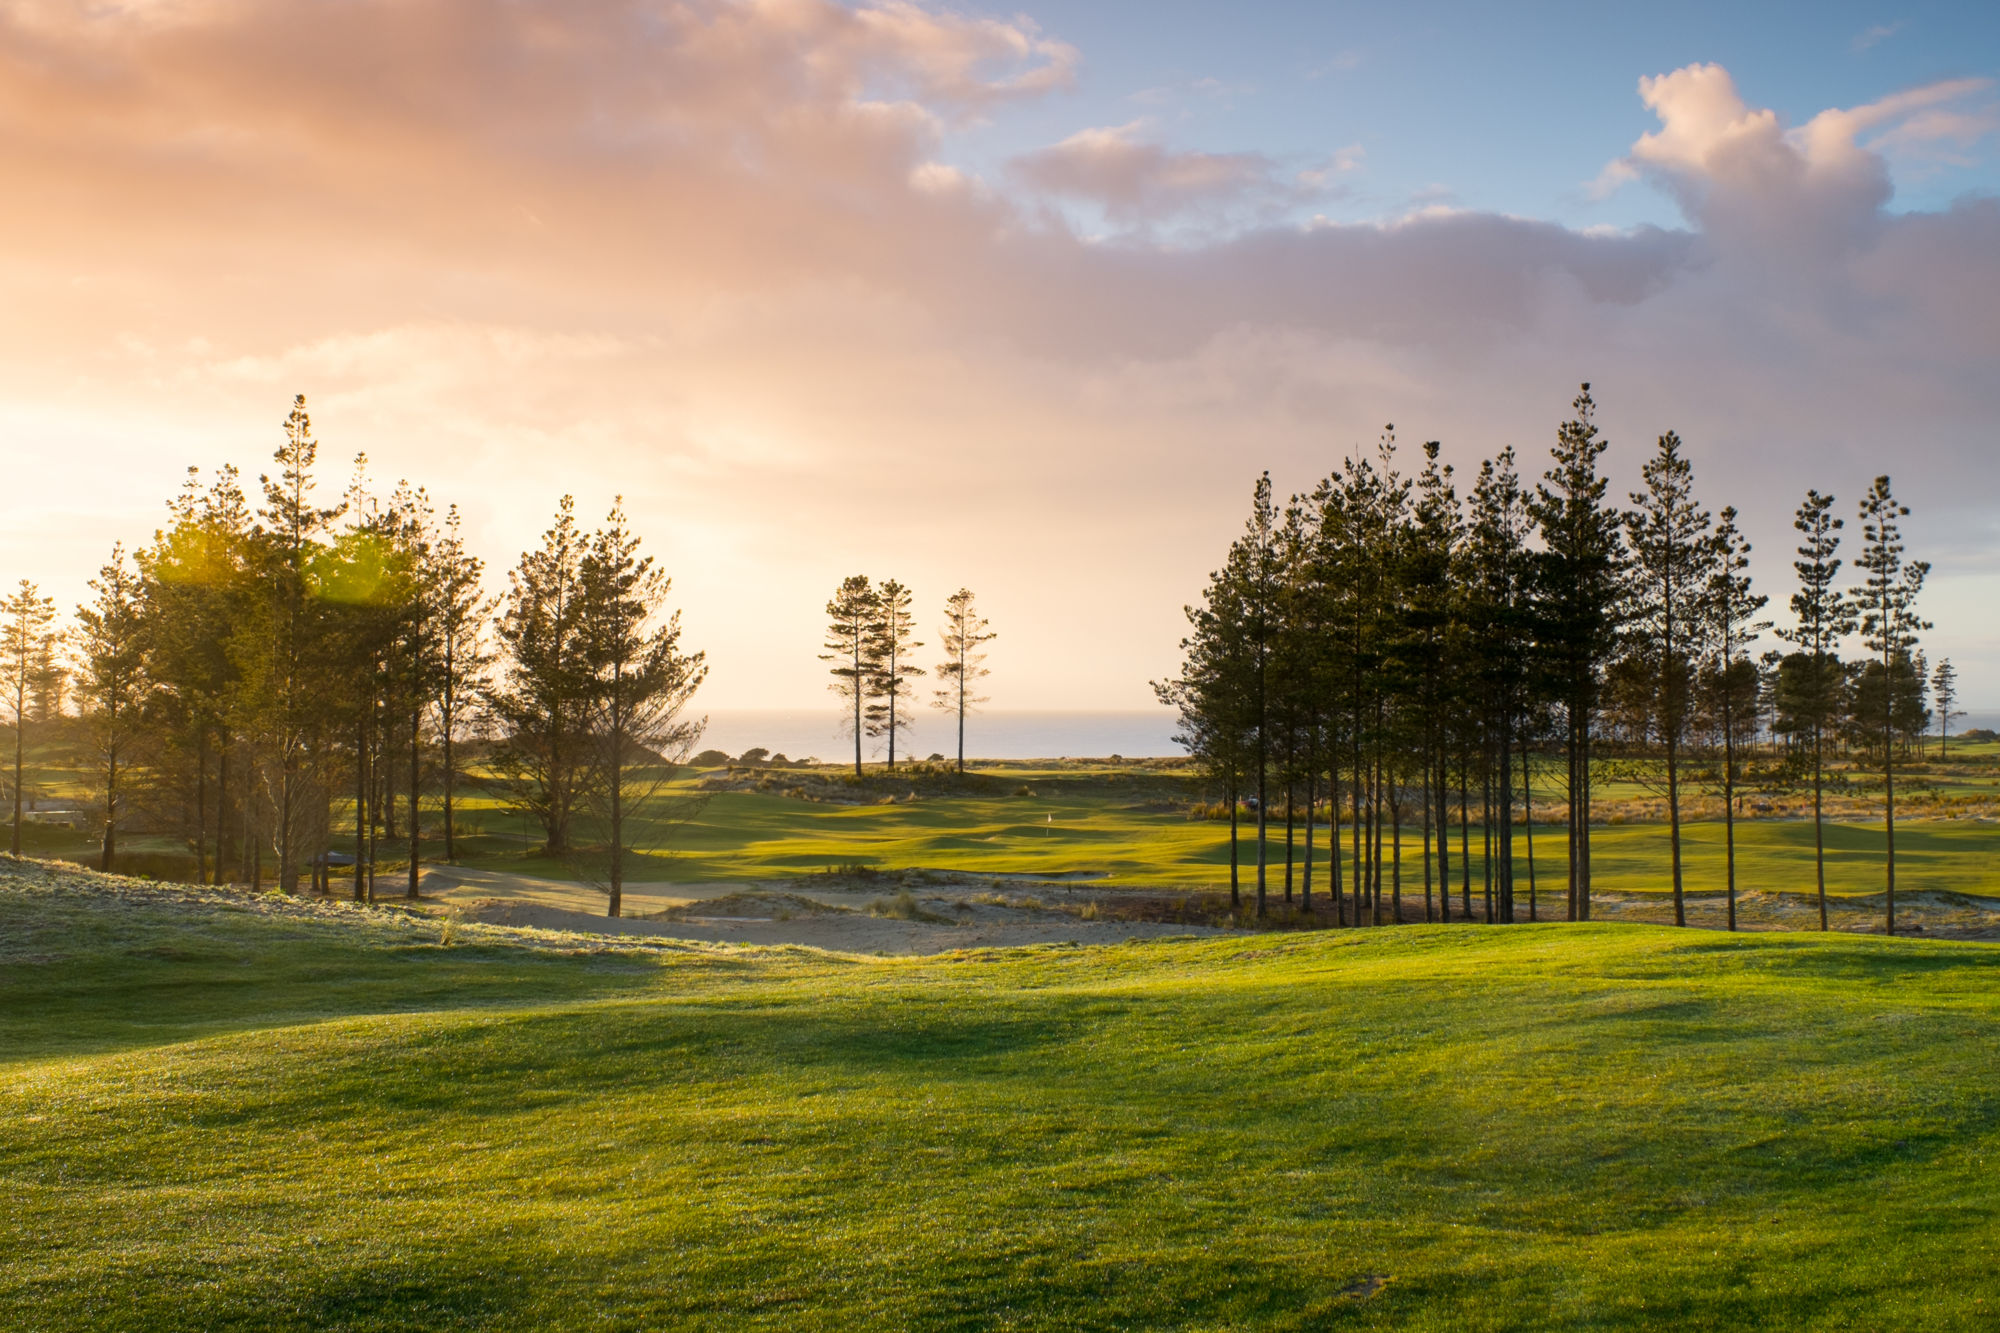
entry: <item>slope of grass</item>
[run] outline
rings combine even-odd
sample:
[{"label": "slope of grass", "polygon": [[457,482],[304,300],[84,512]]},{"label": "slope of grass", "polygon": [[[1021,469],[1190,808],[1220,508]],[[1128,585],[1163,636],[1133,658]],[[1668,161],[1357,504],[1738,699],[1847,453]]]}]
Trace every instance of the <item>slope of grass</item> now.
[{"label": "slope of grass", "polygon": [[2000,1300],[2000,953],[1988,946],[1845,937],[1728,937],[1629,927],[1425,928],[889,960],[673,946],[631,947],[478,928],[445,944],[435,919],[123,889],[115,881],[0,874],[0,1307],[18,1329],[650,1329],[1990,1327]]}]

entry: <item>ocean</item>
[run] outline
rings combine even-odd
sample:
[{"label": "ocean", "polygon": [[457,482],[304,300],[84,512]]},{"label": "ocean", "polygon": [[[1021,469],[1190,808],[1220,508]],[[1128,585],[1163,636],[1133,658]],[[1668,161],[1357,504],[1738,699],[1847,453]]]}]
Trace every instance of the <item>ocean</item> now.
[{"label": "ocean", "polygon": [[[1120,756],[1128,758],[1176,756],[1185,752],[1172,741],[1176,716],[1165,709],[1123,711],[996,710],[968,716],[966,728],[967,759],[1017,759]],[[809,757],[835,762],[852,759],[853,743],[835,708],[809,710],[716,709],[709,712],[709,727],[696,749],[717,749],[734,756],[756,746],[795,760]],[[898,742],[898,757],[956,756],[955,720],[928,708],[917,709],[914,728]],[[884,741],[864,739],[864,757],[872,762],[885,756]]]},{"label": "ocean", "polygon": [[[1117,755],[1129,758],[1177,756],[1186,752],[1171,739],[1176,727],[1174,714],[1162,709],[1118,711],[997,710],[968,717],[966,745],[967,759],[1099,758]],[[757,746],[795,760],[808,757],[835,762],[852,759],[852,743],[835,708],[811,710],[719,709],[710,712],[708,729],[697,749],[718,749],[735,756]],[[954,756],[956,743],[953,721],[930,709],[919,709],[914,728],[898,746],[898,757]],[[1953,719],[1953,734],[1978,726],[2000,731],[2000,712],[1977,710]],[[882,741],[864,741],[864,757],[874,762],[885,755]]]}]

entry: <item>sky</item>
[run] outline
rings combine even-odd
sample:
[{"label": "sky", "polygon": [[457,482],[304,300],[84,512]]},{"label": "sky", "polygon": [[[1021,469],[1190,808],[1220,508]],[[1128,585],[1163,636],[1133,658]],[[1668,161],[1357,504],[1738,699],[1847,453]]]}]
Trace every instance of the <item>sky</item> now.
[{"label": "sky", "polygon": [[381,492],[403,477],[459,507],[496,586],[568,492],[591,518],[622,497],[711,668],[706,707],[819,707],[824,602],[847,573],[909,583],[931,621],[954,588],[972,587],[993,624],[994,708],[1134,709],[1176,668],[1183,613],[1242,521],[1256,474],[1303,491],[1392,422],[1407,447],[1434,438],[1463,473],[1508,444],[1535,475],[1580,380],[1592,381],[1620,495],[1661,431],[1683,435],[1706,503],[1740,507],[1776,610],[1792,592],[1790,514],[1809,485],[1852,505],[1880,471],[1910,507],[1910,554],[1931,561],[1925,649],[1954,659],[1968,707],[2000,707],[2000,5],[1046,4],[1019,9],[793,0],[0,0],[0,583],[28,577],[73,604],[114,541],[146,543],[189,466],[265,468],[294,392],[308,396],[328,494],[342,490],[359,452]]}]

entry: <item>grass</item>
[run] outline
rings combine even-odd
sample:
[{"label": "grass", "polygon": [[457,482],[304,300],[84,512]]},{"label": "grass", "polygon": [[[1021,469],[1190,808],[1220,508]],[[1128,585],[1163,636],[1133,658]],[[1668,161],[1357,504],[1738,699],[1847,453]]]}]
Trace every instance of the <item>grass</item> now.
[{"label": "grass", "polygon": [[[855,785],[838,769],[683,773],[672,788],[678,796],[703,795],[703,804],[670,826],[640,832],[637,845],[672,848],[635,857],[626,878],[636,882],[751,883],[856,867],[1051,878],[1086,876],[1105,887],[1212,889],[1228,882],[1227,828],[1220,820],[1189,817],[1203,793],[1180,769],[1162,762],[993,764],[965,780],[931,770],[890,776],[876,769]],[[1950,762],[1924,765],[1963,787],[1912,803],[1898,823],[1899,888],[2000,898],[2000,821],[1967,813],[1967,794],[2000,772],[2000,743],[1955,746]],[[1628,784],[1608,784],[1592,839],[1595,887],[1615,894],[1663,894],[1669,889],[1666,827],[1657,817],[1657,801]],[[577,864],[538,852],[539,831],[474,790],[460,799],[460,864],[570,881],[589,877]],[[1747,892],[1805,892],[1814,886],[1812,825],[1786,805],[1775,816],[1742,818],[1737,825],[1739,887]],[[1883,837],[1878,815],[1866,801],[1844,796],[1826,827],[1829,892],[1844,896],[1879,895],[1883,881]],[[1691,892],[1718,890],[1724,885],[1723,826],[1712,816],[1685,824],[1685,883]],[[1550,821],[1544,791],[1533,842],[1537,883],[1559,897],[1565,871],[1563,829]],[[29,825],[28,852],[91,861],[94,848],[81,830]],[[167,840],[131,837],[129,870],[168,876],[165,858],[193,862]],[[1421,903],[1423,872],[1418,828],[1405,830],[1405,895]],[[1255,876],[1255,830],[1246,819],[1237,847],[1246,884]],[[1475,894],[1483,874],[1482,833],[1470,830]],[[1528,834],[1516,831],[1518,887],[1525,893]],[[1320,828],[1316,889],[1326,887],[1326,828]],[[427,857],[441,856],[433,811]],[[1282,827],[1273,827],[1272,857],[1282,862]],[[401,843],[383,843],[384,858],[402,856]],[[816,799],[783,794],[804,783]],[[1554,791],[1555,773],[1537,779]],[[1302,827],[1294,855],[1304,858]]]},{"label": "grass", "polygon": [[0,1306],[19,1329],[971,1329],[1991,1327],[2000,1301],[2000,952],[1990,946],[1858,937],[1692,935],[1638,926],[1430,928],[978,953],[912,961],[600,940],[462,925],[448,947],[431,917],[159,889],[32,870],[0,876]]}]

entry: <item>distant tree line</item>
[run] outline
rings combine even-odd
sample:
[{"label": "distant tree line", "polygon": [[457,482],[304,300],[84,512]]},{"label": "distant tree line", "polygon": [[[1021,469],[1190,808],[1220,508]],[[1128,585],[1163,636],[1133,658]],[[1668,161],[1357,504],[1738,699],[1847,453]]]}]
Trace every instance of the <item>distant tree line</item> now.
[{"label": "distant tree line", "polygon": [[[293,893],[303,874],[330,891],[333,843],[352,840],[354,898],[372,900],[380,839],[407,844],[407,896],[416,896],[424,837],[455,857],[455,804],[469,776],[540,828],[546,853],[587,863],[618,915],[633,817],[658,791],[664,764],[685,755],[704,726],[686,710],[706,671],[703,654],[683,650],[678,615],[665,612],[669,582],[640,548],[620,503],[594,532],[579,528],[568,496],[538,546],[524,554],[497,599],[483,591],[483,563],[466,548],[456,507],[439,516],[426,491],[399,483],[386,498],[370,492],[363,456],[337,502],[318,499],[317,446],[302,395],[287,416],[273,474],[259,477],[256,508],[234,467],[223,467],[205,486],[194,468],[149,546],[131,553],[115,546],[68,633],[57,631],[54,604],[27,581],[0,605],[0,662],[14,734],[11,851],[21,853],[24,742],[37,723],[72,734],[93,771],[103,868],[113,867],[120,830],[135,825],[180,837],[192,854],[197,882],[269,883]],[[76,717],[67,719],[62,693],[73,672]],[[426,793],[436,797],[436,828],[424,827]]]},{"label": "distant tree line", "polygon": [[[911,589],[892,579],[876,584],[866,574],[844,578],[825,608],[829,621],[821,660],[830,663],[831,688],[843,702],[842,727],[853,737],[855,774],[862,775],[864,740],[877,737],[886,741],[888,769],[895,768],[899,737],[915,723],[910,710],[916,679],[926,674],[911,658],[925,644],[914,638],[916,626]],[[964,772],[966,721],[987,699],[977,693],[979,680],[988,675],[984,645],[997,637],[978,610],[974,593],[963,587],[946,599],[940,640],[944,658],[935,665],[939,686],[933,693],[932,706],[954,718],[957,736],[956,769]]]},{"label": "distant tree line", "polygon": [[[1180,718],[1180,739],[1222,793],[1229,809],[1231,901],[1242,901],[1239,819],[1254,812],[1255,911],[1265,914],[1275,860],[1271,812],[1283,811],[1283,893],[1311,905],[1317,871],[1343,925],[1406,920],[1403,898],[1420,872],[1424,920],[1465,919],[1520,920],[1516,828],[1525,828],[1527,919],[1537,919],[1531,751],[1560,756],[1565,855],[1564,918],[1591,919],[1593,785],[1608,775],[1642,783],[1664,799],[1675,921],[1686,925],[1681,823],[1690,783],[1724,798],[1728,923],[1736,928],[1735,817],[1749,742],[1762,728],[1783,740],[1789,778],[1813,790],[1822,928],[1826,923],[1822,807],[1829,747],[1839,746],[1881,770],[1888,837],[1886,927],[1895,931],[1894,797],[1898,757],[1922,741],[1934,695],[1948,731],[1956,679],[1948,661],[1930,672],[1919,650],[1916,605],[1929,566],[1907,558],[1890,478],[1878,477],[1860,503],[1859,581],[1840,587],[1842,525],[1831,498],[1811,490],[1799,509],[1793,627],[1778,632],[1791,651],[1751,655],[1769,629],[1735,509],[1703,507],[1679,436],[1661,435],[1626,506],[1612,503],[1593,398],[1584,384],[1538,481],[1524,482],[1511,447],[1482,463],[1465,494],[1431,441],[1413,474],[1404,472],[1393,427],[1309,491],[1279,503],[1267,473],[1253,487],[1250,518],[1189,616],[1180,674],[1154,687]],[[1321,819],[1350,846],[1321,860],[1313,841]],[[1847,661],[1840,650],[1857,632],[1866,656]],[[1474,909],[1474,825],[1482,870]],[[1303,811],[1304,855],[1295,865],[1296,827]]]}]

